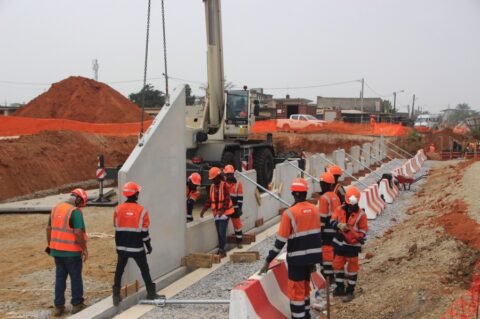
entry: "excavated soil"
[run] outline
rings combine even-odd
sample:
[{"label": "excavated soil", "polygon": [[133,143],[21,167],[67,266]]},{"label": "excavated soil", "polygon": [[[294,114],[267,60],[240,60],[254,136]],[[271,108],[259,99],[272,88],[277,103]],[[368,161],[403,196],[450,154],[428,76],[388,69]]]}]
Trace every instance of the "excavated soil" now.
[{"label": "excavated soil", "polygon": [[465,191],[480,192],[480,183],[462,177],[472,169],[480,169],[480,162],[437,162],[422,189],[415,195],[414,200],[407,212],[409,216],[404,222],[389,229],[384,236],[368,243],[365,251],[369,258],[361,260],[361,268],[359,272],[359,283],[355,300],[345,305],[335,298],[334,318],[368,319],[373,318],[387,319],[396,318],[440,318],[460,295],[468,290],[474,265],[480,258],[479,246],[480,228],[476,221],[468,216],[466,212],[479,210],[479,205],[463,195]]},{"label": "excavated soil", "polygon": [[17,139],[7,140],[0,140],[0,201],[15,197],[53,188],[57,188],[63,185],[80,183],[88,180],[95,179],[95,172],[97,165],[97,158],[98,154],[104,154],[106,166],[113,167],[123,164],[134,147],[137,141],[136,137],[111,137],[66,131],[56,132],[46,131],[37,135],[23,136]]},{"label": "excavated soil", "polygon": [[[78,76],[73,76],[52,85],[48,91],[40,95],[12,115],[17,116],[35,118],[46,118],[50,119],[57,118],[68,119],[82,122],[99,123],[120,123],[139,122],[141,117],[141,109],[135,104],[118,92],[106,84],[82,77]],[[145,113],[145,120],[150,119],[149,115]]]}]

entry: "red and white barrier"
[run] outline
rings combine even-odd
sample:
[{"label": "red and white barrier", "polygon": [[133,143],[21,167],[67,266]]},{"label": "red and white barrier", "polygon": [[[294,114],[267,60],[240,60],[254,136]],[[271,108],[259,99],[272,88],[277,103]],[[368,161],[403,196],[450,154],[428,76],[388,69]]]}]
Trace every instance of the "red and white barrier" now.
[{"label": "red and white barrier", "polygon": [[[247,318],[255,319],[259,318],[286,319],[291,317],[290,306],[290,302],[287,296],[288,278],[288,273],[287,264],[284,259],[285,253],[280,258],[271,263],[270,270],[264,276],[255,275],[233,288],[230,294],[230,302],[229,319],[243,319]],[[315,288],[320,288],[324,286],[324,278],[316,272],[312,274],[312,282]]]},{"label": "red and white barrier", "polygon": [[417,162],[415,157],[409,160],[409,161],[412,168],[415,173],[419,171],[420,171],[421,166],[420,168],[420,166]]},{"label": "red and white barrier", "polygon": [[379,191],[379,187],[377,183],[374,184],[370,186],[372,189],[373,199],[381,209],[382,212],[386,207],[386,205],[382,198],[380,196]]},{"label": "red and white barrier", "polygon": [[381,214],[383,210],[383,205],[381,205],[375,197],[374,185],[378,185],[376,184],[372,185],[371,185],[367,188],[361,191],[360,201],[359,202],[359,206],[364,210],[366,214],[368,219],[371,220],[376,219],[377,215]]},{"label": "red and white barrier", "polygon": [[381,196],[383,196],[384,201],[389,204],[393,203],[393,202],[395,198],[395,194],[391,187],[390,188],[389,181],[386,179],[382,179],[380,182],[379,188],[379,192]]}]

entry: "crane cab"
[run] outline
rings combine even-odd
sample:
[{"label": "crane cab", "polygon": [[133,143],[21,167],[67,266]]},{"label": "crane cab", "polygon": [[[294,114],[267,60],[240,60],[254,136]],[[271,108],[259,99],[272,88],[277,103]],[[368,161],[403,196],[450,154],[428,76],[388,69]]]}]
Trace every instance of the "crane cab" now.
[{"label": "crane cab", "polygon": [[245,89],[243,90],[230,90],[226,92],[225,100],[226,102],[224,116],[224,135],[226,138],[247,139],[251,128],[255,121],[255,116],[257,116],[259,112],[259,104],[257,100],[252,103],[249,91]]}]

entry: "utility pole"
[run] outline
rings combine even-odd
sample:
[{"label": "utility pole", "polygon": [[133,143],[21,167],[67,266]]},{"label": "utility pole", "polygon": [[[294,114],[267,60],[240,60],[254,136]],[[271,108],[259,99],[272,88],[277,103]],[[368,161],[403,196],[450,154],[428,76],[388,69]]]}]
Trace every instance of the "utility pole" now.
[{"label": "utility pole", "polygon": [[360,104],[361,110],[361,123],[363,123],[363,107],[364,103],[363,105],[364,100],[363,102],[364,96],[364,78],[362,78],[361,82],[362,86],[361,91],[361,102],[360,100],[361,106]]},{"label": "utility pole", "polygon": [[394,98],[393,113],[396,113],[396,93],[398,92],[393,92]]},{"label": "utility pole", "polygon": [[414,114],[415,100],[415,94],[413,94],[412,109],[411,119],[414,119],[414,115],[416,114]]}]

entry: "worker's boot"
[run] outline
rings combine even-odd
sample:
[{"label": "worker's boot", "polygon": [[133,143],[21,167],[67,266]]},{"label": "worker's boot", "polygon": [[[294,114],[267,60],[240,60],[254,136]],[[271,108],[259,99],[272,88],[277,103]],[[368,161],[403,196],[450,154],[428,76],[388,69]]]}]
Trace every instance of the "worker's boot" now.
[{"label": "worker's boot", "polygon": [[112,290],[113,294],[112,297],[114,306],[118,306],[122,299],[120,292],[120,288],[121,287],[113,285],[115,286],[112,286]]},{"label": "worker's boot", "polygon": [[72,306],[72,310],[71,313],[74,314],[75,314],[81,311],[86,308],[87,308],[87,305],[82,302],[78,304]]},{"label": "worker's boot", "polygon": [[343,302],[349,302],[353,300],[354,298],[354,290],[355,286],[351,285],[348,285],[346,290],[346,294],[342,299]]},{"label": "worker's boot", "polygon": [[155,283],[151,283],[146,286],[147,294],[147,299],[151,300],[160,299],[164,299],[165,297],[165,295],[158,295],[156,292],[156,287]]},{"label": "worker's boot", "polygon": [[219,249],[218,252],[218,256],[219,254],[220,258],[222,258],[226,257],[226,252],[223,250]]},{"label": "worker's boot", "polygon": [[239,241],[239,243],[238,241],[236,245],[238,249],[242,249],[243,247],[243,245],[241,241]]},{"label": "worker's boot", "polygon": [[345,288],[344,283],[338,283],[337,281],[337,285],[334,291],[333,292],[333,296],[345,296]]},{"label": "worker's boot", "polygon": [[56,306],[53,311],[53,315],[54,317],[58,317],[62,316],[65,310],[65,306],[58,306],[58,307]]}]

